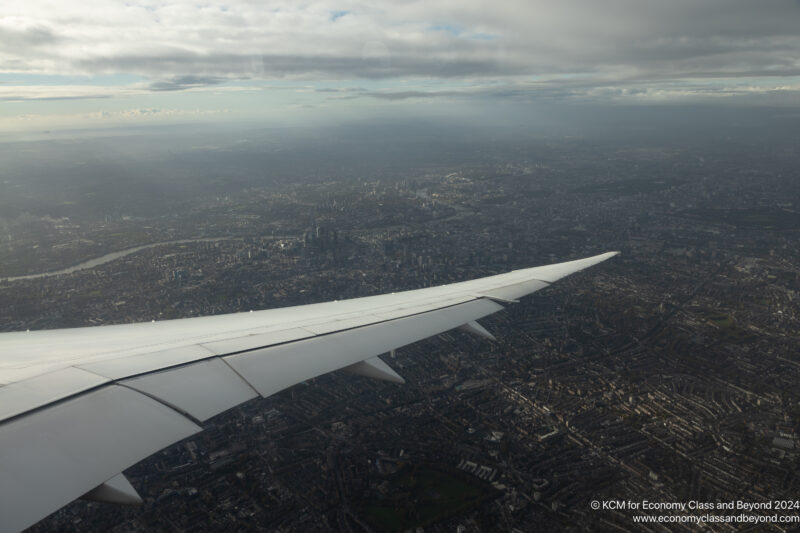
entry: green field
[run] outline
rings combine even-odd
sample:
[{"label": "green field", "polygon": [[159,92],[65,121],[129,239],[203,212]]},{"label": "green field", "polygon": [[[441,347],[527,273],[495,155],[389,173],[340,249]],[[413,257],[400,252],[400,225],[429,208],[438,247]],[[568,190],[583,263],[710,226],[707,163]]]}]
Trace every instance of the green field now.
[{"label": "green field", "polygon": [[731,316],[720,312],[710,312],[705,315],[706,320],[711,324],[717,327],[719,331],[718,335],[721,340],[726,342],[735,343],[745,342],[753,340],[755,337],[751,332],[739,327]]},{"label": "green field", "polygon": [[722,329],[730,328],[734,326],[734,322],[732,318],[728,315],[720,313],[721,314],[712,314],[708,316],[708,320],[713,324]]},{"label": "green field", "polygon": [[375,495],[365,501],[360,510],[362,517],[379,531],[395,532],[430,524],[476,505],[492,494],[492,489],[463,474],[447,472],[436,467],[427,465],[417,465],[404,468],[389,478],[389,487],[385,496]]}]

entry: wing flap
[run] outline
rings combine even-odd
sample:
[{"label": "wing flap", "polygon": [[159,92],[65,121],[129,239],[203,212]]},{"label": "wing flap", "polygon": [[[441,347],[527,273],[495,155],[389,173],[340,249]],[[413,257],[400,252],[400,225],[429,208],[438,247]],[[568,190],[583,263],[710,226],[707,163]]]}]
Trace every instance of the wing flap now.
[{"label": "wing flap", "polygon": [[86,371],[71,367],[59,370],[0,387],[0,421],[25,413],[29,411],[101,385],[109,381],[108,379]]},{"label": "wing flap", "polygon": [[208,360],[160,372],[153,373],[123,381],[121,384],[153,397],[189,415],[196,420],[203,422],[214,416],[246,401],[258,397],[258,393],[244,381],[219,357]]},{"label": "wing flap", "polygon": [[488,299],[479,299],[438,310],[313,338],[224,357],[228,364],[264,397],[268,396],[299,382],[348,366],[411,343],[449,330],[502,309],[500,305]]},{"label": "wing flap", "polygon": [[59,508],[97,487],[99,480],[107,480],[160,449],[200,431],[200,427],[168,407],[131,389],[111,385],[0,425],[0,467],[2,474],[0,488],[0,529],[7,531],[22,530]]}]

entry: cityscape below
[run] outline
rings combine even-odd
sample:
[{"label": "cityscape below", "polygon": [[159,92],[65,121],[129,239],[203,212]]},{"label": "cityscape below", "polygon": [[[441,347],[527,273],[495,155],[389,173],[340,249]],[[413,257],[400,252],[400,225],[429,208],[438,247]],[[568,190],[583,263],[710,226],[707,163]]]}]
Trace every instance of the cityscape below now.
[{"label": "cityscape below", "polygon": [[[382,356],[407,381],[403,386],[338,372],[313,379],[265,399],[254,400],[210,420],[205,431],[162,451],[124,472],[146,502],[140,508],[76,501],[29,529],[33,532],[143,531],[639,531],[630,509],[593,509],[592,501],[708,502],[797,500],[800,489],[800,351],[800,246],[800,164],[792,137],[781,143],[755,135],[741,143],[735,134],[711,143],[649,137],[638,142],[569,136],[443,142],[411,131],[380,153],[366,130],[362,137],[336,136],[327,144],[266,131],[246,141],[211,136],[160,149],[144,143],[139,149],[152,155],[134,166],[118,152],[103,154],[103,140],[32,140],[0,145],[10,164],[0,175],[0,330],[33,330],[173,319],[297,305],[433,286],[619,250],[615,259],[565,279],[480,322],[497,338],[496,342],[455,330]],[[48,162],[24,174],[14,162],[37,157]],[[696,531],[696,523],[670,523],[652,531]],[[752,510],[752,514],[797,515],[797,509]],[[710,525],[712,531],[741,531],[741,523]],[[115,141],[129,149],[140,140],[134,136]],[[686,509],[677,514],[704,514],[708,511]]]}]

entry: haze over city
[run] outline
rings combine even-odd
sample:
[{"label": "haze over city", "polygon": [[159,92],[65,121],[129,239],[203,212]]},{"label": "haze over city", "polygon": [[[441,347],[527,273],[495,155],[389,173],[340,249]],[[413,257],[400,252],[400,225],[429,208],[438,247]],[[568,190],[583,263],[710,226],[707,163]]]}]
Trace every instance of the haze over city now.
[{"label": "haze over city", "polygon": [[[199,432],[124,470],[145,504],[131,508],[77,500],[38,523],[29,531],[493,531],[644,531],[643,516],[670,531],[790,530],[800,519],[800,454],[800,244],[800,46],[798,1],[719,0],[648,3],[633,1],[369,2],[291,2],[9,2],[0,11],[0,332],[31,331],[168,320],[348,299],[446,284],[619,250],[622,254],[480,320],[496,340],[454,330],[401,348],[382,359],[407,381],[402,385],[333,372],[215,416]],[[745,509],[688,507],[688,503],[745,502]],[[643,510],[643,500],[665,505]]]}]

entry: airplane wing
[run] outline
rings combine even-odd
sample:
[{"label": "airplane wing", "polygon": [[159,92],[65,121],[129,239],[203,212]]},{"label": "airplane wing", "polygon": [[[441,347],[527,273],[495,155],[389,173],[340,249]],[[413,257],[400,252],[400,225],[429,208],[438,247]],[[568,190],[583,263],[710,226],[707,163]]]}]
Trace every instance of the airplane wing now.
[{"label": "airplane wing", "polygon": [[430,288],[355,299],[254,312],[134,324],[0,334],[0,531],[20,531],[79,497],[119,503],[136,503],[142,500],[121,472],[148,456],[199,431],[206,420],[254,397],[265,397],[303,381],[339,369],[398,382],[403,381],[378,355],[457,327],[491,337],[475,320],[503,309],[503,305],[545,287],[567,275],[611,258],[617,251],[584,259],[509,272],[504,274]]}]

